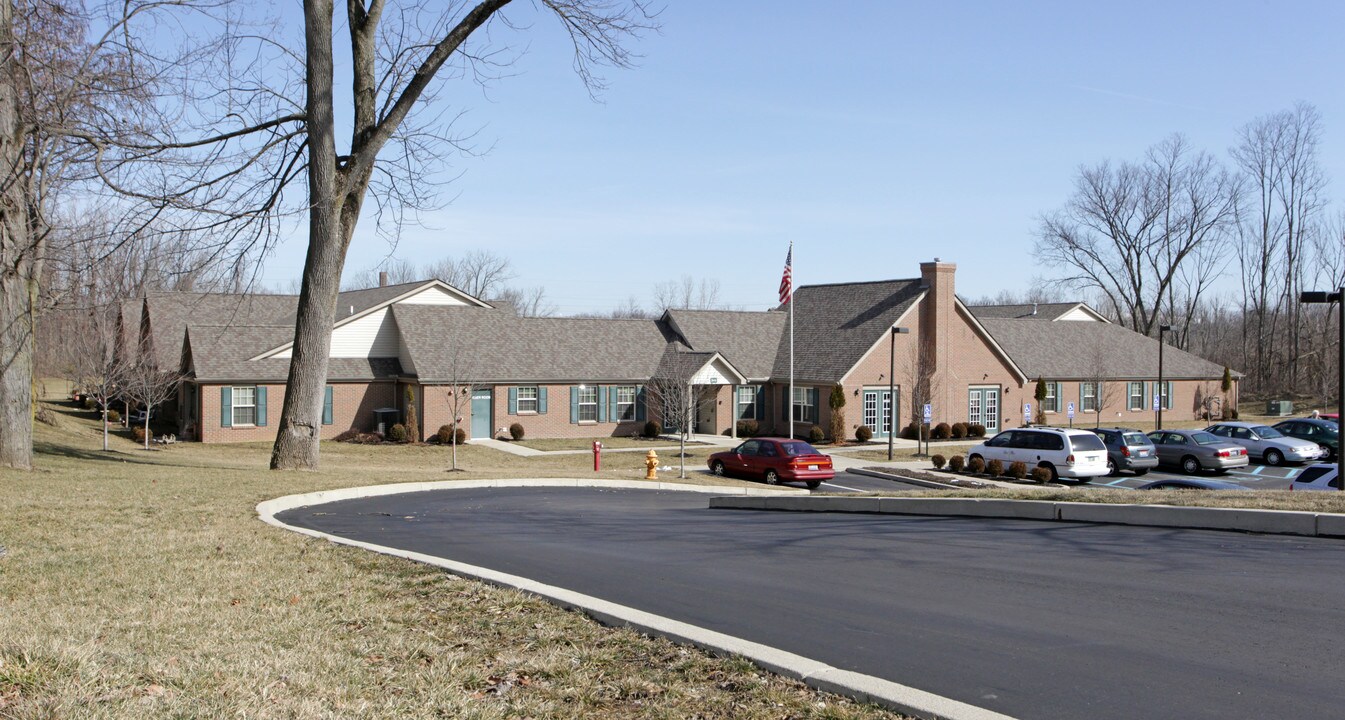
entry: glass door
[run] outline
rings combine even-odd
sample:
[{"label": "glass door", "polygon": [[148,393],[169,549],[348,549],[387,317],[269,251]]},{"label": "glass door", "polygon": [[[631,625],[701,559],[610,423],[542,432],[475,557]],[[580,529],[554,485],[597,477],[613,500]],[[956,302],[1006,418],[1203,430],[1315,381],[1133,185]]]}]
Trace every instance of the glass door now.
[{"label": "glass door", "polygon": [[999,387],[973,387],[969,389],[968,412],[968,423],[979,424],[985,427],[987,436],[997,433],[999,429]]}]

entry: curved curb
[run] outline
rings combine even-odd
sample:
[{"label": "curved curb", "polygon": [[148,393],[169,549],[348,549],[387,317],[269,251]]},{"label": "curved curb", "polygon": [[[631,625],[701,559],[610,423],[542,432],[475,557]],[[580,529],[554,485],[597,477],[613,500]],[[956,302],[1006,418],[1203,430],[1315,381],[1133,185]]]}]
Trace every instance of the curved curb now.
[{"label": "curved curb", "polygon": [[519,590],[543,597],[563,608],[579,610],[607,626],[626,627],[719,654],[742,656],[768,671],[803,682],[813,688],[884,706],[926,720],[1013,720],[1008,716],[869,675],[847,671],[792,653],[519,576],[428,555],[355,540],[286,524],[276,519],[275,514],[291,509],[350,499],[432,490],[492,487],[593,487],[649,489],[704,493],[764,496],[795,495],[801,491],[784,492],[746,488],[729,488],[672,483],[575,479],[527,479],[515,480],[444,481],[349,488],[280,497],[257,504],[260,520],[285,530],[443,568],[453,574]]}]

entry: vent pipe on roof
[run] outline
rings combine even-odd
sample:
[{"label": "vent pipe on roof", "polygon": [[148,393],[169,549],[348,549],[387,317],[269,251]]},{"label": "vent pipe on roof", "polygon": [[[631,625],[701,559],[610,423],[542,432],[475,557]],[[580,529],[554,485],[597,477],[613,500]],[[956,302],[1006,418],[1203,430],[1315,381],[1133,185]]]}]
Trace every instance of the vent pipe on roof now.
[{"label": "vent pipe on roof", "polygon": [[388,280],[389,280],[387,271],[380,271],[379,274],[378,283],[379,287],[386,287],[388,284]]},{"label": "vent pipe on roof", "polygon": [[1032,312],[1032,316],[1036,316],[1038,313],[1038,303],[1034,302]]},{"label": "vent pipe on roof", "polygon": [[355,310],[353,305],[349,305],[349,315],[353,315]]}]

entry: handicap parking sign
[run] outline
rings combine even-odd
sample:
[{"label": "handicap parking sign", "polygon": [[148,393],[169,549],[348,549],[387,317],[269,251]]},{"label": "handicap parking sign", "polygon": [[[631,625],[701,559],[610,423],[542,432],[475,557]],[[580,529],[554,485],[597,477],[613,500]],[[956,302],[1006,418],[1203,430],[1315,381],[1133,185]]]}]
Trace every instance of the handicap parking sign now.
[{"label": "handicap parking sign", "polygon": [[925,423],[931,422],[932,418],[932,404],[923,404],[923,419]]},{"label": "handicap parking sign", "polygon": [[1075,415],[1075,405],[1072,401],[1067,404],[1067,416],[1069,419],[1073,419]]},{"label": "handicap parking sign", "polygon": [[1023,413],[1025,422],[1030,422],[1031,416],[1031,403],[1025,403],[1023,407]]},{"label": "handicap parking sign", "polygon": [[1156,393],[1153,397],[1153,410],[1156,412],[1160,410],[1160,395]]}]

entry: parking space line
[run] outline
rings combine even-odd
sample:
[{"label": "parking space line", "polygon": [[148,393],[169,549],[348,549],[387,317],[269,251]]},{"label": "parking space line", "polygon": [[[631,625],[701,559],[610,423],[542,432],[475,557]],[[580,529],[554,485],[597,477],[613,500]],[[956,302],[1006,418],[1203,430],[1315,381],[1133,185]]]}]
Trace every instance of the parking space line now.
[{"label": "parking space line", "polygon": [[1252,470],[1250,474],[1254,475],[1258,475],[1264,470],[1265,466],[1258,465]]},{"label": "parking space line", "polygon": [[843,486],[836,484],[827,482],[823,482],[821,486],[833,487],[849,491],[856,492],[869,492],[869,491]]}]

